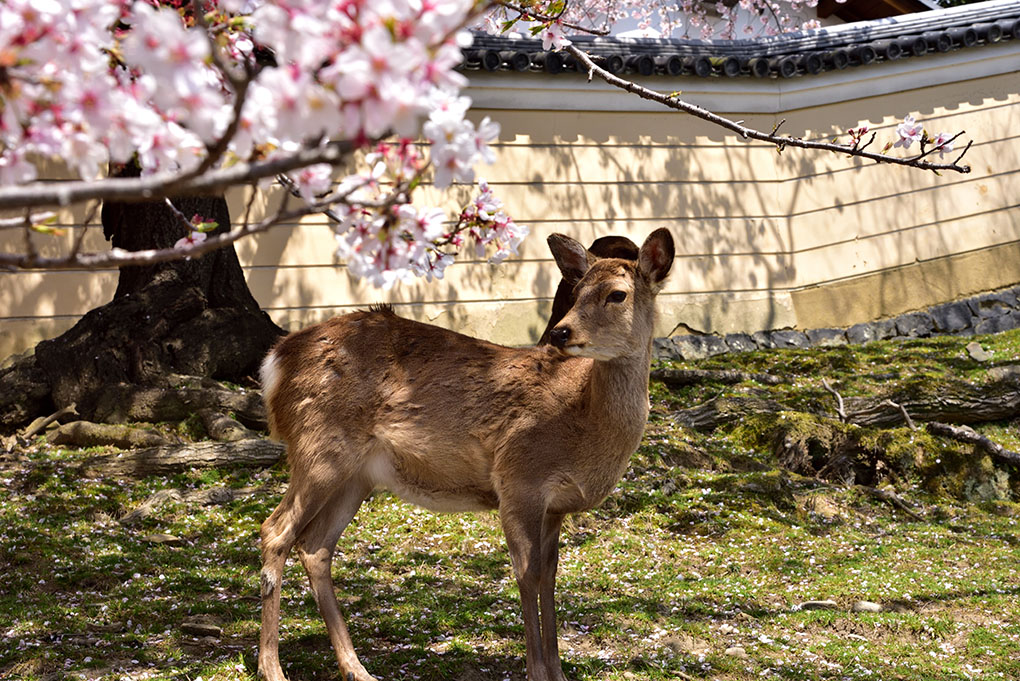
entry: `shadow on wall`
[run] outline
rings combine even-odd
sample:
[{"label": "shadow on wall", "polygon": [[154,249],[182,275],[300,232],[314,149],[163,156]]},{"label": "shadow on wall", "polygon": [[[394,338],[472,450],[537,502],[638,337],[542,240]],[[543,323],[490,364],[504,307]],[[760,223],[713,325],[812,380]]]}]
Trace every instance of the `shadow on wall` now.
[{"label": "shadow on wall", "polygon": [[[792,292],[1020,240],[1018,198],[1011,194],[1020,166],[1015,120],[1018,105],[1016,84],[997,78],[988,96],[976,96],[974,83],[962,83],[790,113],[781,130],[796,136],[827,140],[844,129],[864,124],[876,132],[876,148],[895,139],[895,128],[904,113],[913,111],[931,133],[976,130],[975,143],[965,159],[974,169],[969,175],[931,173],[792,148],[778,154],[773,146],[746,143],[716,127],[678,114],[503,112],[504,139],[531,139],[532,168],[526,179],[535,209],[530,223],[536,236],[571,226],[571,233],[583,239],[621,233],[637,240],[656,226],[668,226],[678,239],[678,263],[665,292],[679,297],[711,292],[722,299],[716,306],[690,306],[676,321],[698,330],[718,329],[717,316],[740,310],[728,302],[756,296],[767,309],[757,328],[772,328],[787,315],[783,304]],[[853,299],[830,301],[851,323],[864,310],[873,318],[904,311],[904,290],[888,289],[889,278],[876,277],[880,283],[865,307]],[[949,280],[921,281],[926,305],[975,291],[956,284],[963,275],[949,260]],[[771,129],[779,119],[766,116],[735,116],[760,129]],[[540,281],[532,289],[536,297],[550,294]],[[991,279],[981,290],[1011,283]]]},{"label": "shadow on wall", "polygon": [[[1014,189],[1020,180],[1020,136],[1016,129],[1020,92],[1015,78],[998,77],[789,112],[781,129],[791,135],[822,139],[863,123],[877,132],[876,147],[893,138],[895,126],[905,113],[914,112],[932,133],[966,129],[975,142],[966,159],[975,169],[969,176],[943,175],[868,163],[824,153],[749,144],[717,127],[678,113],[531,111],[482,112],[501,122],[503,143],[497,146],[498,163],[486,175],[511,214],[532,229],[520,256],[496,267],[469,256],[452,265],[443,281],[398,286],[391,292],[378,291],[332,266],[325,252],[321,263],[295,262],[280,266],[301,229],[295,225],[277,227],[278,238],[253,240],[237,247],[254,266],[245,268],[251,290],[279,324],[301,325],[374,302],[392,301],[402,314],[498,340],[533,343],[540,336],[559,277],[544,241],[548,234],[562,231],[588,244],[599,237],[618,233],[639,242],[656,227],[665,226],[675,234],[678,258],[661,301],[670,306],[671,322],[702,331],[769,329],[799,321],[790,302],[795,292],[898,269],[917,262],[944,260],[939,276],[921,281],[909,294],[928,297],[918,307],[974,292],[985,273],[968,272],[950,256],[1020,240],[1020,202]],[[0,302],[0,321],[78,315],[111,299],[117,272],[0,273],[6,300]],[[859,288],[851,296],[834,293],[826,303],[830,313],[851,323],[902,311],[905,292],[899,277],[877,277],[863,307]],[[735,114],[753,127],[771,130],[780,117]],[[238,221],[244,210],[244,199],[231,201],[231,216]],[[0,242],[0,248],[17,248],[15,242]],[[985,289],[1012,283],[994,280]]]}]

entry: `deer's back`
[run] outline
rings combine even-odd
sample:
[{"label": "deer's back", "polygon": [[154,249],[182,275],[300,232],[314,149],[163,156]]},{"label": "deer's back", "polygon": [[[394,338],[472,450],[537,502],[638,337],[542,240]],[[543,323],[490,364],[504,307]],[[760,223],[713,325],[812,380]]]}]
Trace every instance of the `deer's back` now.
[{"label": "deer's back", "polygon": [[[586,377],[592,361],[566,357],[551,348],[509,348],[396,316],[386,309],[348,314],[289,335],[272,352],[264,365],[264,387],[273,433],[291,445],[335,457],[334,448],[369,452],[366,465],[375,482],[391,488],[402,481],[443,496],[443,480],[458,480],[466,495],[479,503],[445,504],[416,498],[413,489],[400,494],[427,507],[445,510],[496,505],[492,481],[501,474],[499,457],[537,457],[538,461],[504,461],[504,469],[534,471],[535,465],[567,466],[566,450],[584,448],[585,432],[578,432],[576,412],[584,407]],[[556,459],[545,461],[533,443],[541,443]],[[593,443],[605,437],[591,434]]]}]

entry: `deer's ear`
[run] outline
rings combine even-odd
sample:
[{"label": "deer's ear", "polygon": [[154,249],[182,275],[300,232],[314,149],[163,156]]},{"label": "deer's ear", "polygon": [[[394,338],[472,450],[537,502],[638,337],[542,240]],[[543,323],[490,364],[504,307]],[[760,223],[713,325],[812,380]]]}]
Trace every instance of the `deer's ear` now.
[{"label": "deer's ear", "polygon": [[671,234],[666,228],[659,228],[649,235],[641,247],[638,256],[638,268],[653,284],[661,284],[668,274],[672,266],[675,254],[674,242]]},{"label": "deer's ear", "polygon": [[581,279],[597,258],[584,248],[582,244],[571,238],[562,234],[554,233],[549,236],[547,240],[549,247],[564,279],[572,285]]}]

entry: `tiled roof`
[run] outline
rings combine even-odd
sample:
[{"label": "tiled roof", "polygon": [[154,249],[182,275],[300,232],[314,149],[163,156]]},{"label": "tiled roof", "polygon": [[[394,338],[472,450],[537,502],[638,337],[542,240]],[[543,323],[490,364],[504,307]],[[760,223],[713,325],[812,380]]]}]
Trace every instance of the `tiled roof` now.
[{"label": "tiled roof", "polygon": [[[639,76],[664,76],[789,78],[903,59],[911,59],[962,49],[972,49],[1020,39],[1020,0],[994,0],[988,2],[873,21],[848,24],[820,30],[759,39],[720,41],[606,38],[587,36],[572,37],[574,44],[594,57],[596,62],[612,73]],[[578,71],[574,58],[565,52],[542,51],[541,41],[476,34],[473,46],[465,51],[464,69],[492,72],[540,72],[556,74]]]}]

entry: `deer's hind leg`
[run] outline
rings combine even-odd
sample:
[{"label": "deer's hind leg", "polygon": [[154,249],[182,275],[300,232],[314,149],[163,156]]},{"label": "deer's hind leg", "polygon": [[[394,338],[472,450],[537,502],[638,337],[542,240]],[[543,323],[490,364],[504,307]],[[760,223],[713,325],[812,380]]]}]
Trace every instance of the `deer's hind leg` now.
[{"label": "deer's hind leg", "polygon": [[[331,502],[338,491],[354,478],[357,471],[357,460],[336,457],[327,463],[320,457],[312,457],[298,449],[299,445],[289,444],[289,459],[291,463],[291,480],[280,504],[261,526],[261,540],[262,568],[260,577],[262,608],[258,670],[259,676],[268,681],[285,681],[279,658],[279,637],[280,599],[283,571],[291,550],[313,521]],[[313,460],[317,465],[311,466],[302,464]]]},{"label": "deer's hind leg", "polygon": [[363,502],[372,491],[372,485],[356,477],[342,485],[307,526],[297,540],[298,555],[309,577],[310,585],[320,613],[323,618],[341,670],[341,678],[346,680],[352,677],[357,681],[372,681],[373,677],[364,669],[357,656],[347,627],[335,595],[331,573],[332,560],[337,542]]}]

